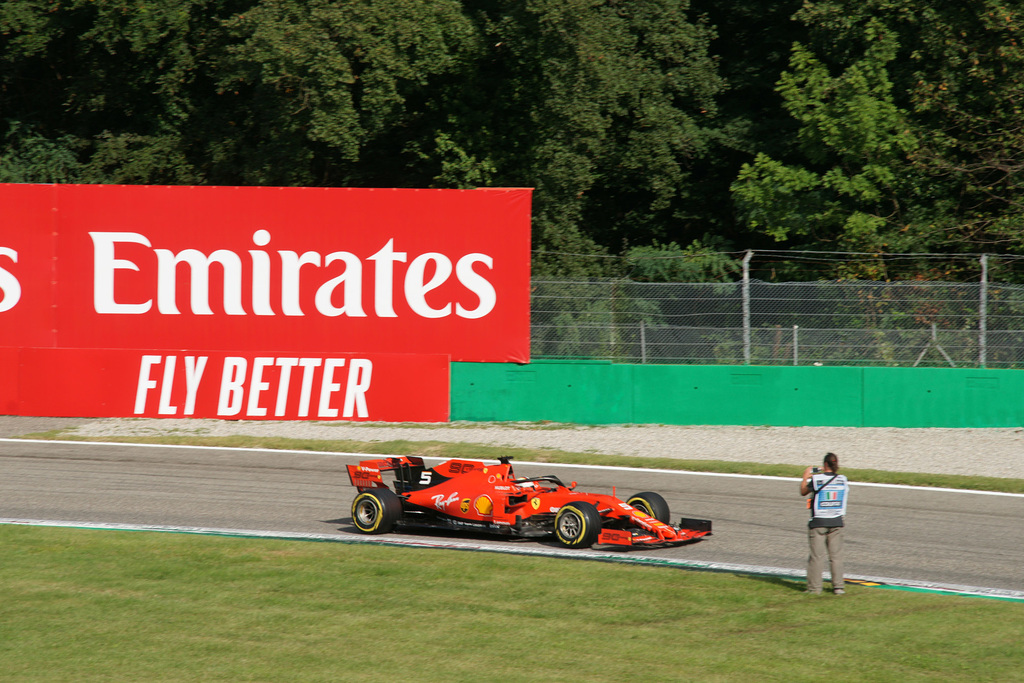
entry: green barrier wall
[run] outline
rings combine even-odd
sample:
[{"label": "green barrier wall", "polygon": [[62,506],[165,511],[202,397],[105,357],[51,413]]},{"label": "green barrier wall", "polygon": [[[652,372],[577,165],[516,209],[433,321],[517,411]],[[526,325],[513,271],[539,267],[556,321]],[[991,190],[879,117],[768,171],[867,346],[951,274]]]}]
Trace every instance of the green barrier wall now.
[{"label": "green barrier wall", "polygon": [[1016,427],[1024,425],[1024,370],[746,366],[623,365],[599,362],[536,362],[526,365],[504,364],[453,363],[451,368],[452,420],[481,421],[551,421],[590,424],[645,423],[700,425],[842,426],[865,427]]}]

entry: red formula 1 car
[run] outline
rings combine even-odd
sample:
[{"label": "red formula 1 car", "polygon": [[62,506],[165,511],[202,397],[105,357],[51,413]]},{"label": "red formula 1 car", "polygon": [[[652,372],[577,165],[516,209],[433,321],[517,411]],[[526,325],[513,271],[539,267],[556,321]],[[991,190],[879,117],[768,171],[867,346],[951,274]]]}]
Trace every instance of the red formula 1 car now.
[{"label": "red formula 1 car", "polygon": [[[555,476],[516,478],[509,458],[501,458],[497,464],[457,459],[448,460],[433,468],[427,468],[420,457],[390,457],[347,466],[351,482],[359,491],[352,505],[353,522],[359,531],[369,534],[387,533],[397,525],[457,529],[526,537],[539,537],[553,534],[562,545],[571,548],[586,548],[596,543],[628,546],[676,544],[694,541],[711,534],[711,521],[683,518],[677,528],[669,524],[669,508],[663,497],[653,492],[638,493],[624,501],[612,495],[575,492],[576,481],[566,486]],[[394,474],[393,491],[384,481],[383,472]]]}]

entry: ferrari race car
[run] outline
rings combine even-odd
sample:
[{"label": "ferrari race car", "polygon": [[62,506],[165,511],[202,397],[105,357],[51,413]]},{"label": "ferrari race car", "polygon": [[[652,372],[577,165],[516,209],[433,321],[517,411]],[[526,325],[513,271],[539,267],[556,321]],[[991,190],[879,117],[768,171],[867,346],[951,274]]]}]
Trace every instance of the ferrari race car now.
[{"label": "ferrari race car", "polygon": [[[390,457],[348,466],[350,481],[359,491],[352,504],[352,518],[357,530],[367,534],[388,533],[397,526],[455,529],[524,537],[541,537],[553,534],[562,545],[571,548],[586,548],[596,543],[627,546],[679,544],[695,541],[711,534],[711,521],[683,518],[677,527],[670,526],[668,505],[661,495],[651,492],[638,493],[624,501],[612,495],[576,492],[576,481],[566,485],[555,476],[516,478],[509,458],[500,458],[497,464],[458,459],[448,460],[433,468],[427,468],[421,457]],[[384,480],[383,472],[393,473],[393,491]]]}]

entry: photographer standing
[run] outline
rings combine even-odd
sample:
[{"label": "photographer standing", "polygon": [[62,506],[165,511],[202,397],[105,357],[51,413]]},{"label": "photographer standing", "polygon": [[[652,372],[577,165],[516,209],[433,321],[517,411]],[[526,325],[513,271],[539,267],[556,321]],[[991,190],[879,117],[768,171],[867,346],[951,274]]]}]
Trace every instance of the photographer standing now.
[{"label": "photographer standing", "polygon": [[803,473],[800,490],[802,496],[811,496],[807,502],[812,514],[808,527],[810,551],[807,570],[807,593],[818,594],[822,593],[822,576],[825,552],[829,556],[833,593],[837,595],[844,595],[843,558],[843,532],[849,489],[847,478],[839,473],[838,456],[830,452],[824,457],[823,468],[809,467]]}]

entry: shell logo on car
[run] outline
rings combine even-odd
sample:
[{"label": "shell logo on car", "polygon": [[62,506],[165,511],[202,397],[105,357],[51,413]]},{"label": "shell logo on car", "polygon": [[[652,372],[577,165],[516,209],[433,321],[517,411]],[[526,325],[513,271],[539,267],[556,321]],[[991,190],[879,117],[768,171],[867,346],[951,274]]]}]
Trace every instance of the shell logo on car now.
[{"label": "shell logo on car", "polygon": [[482,495],[477,498],[474,505],[477,512],[482,515],[488,516],[493,513],[493,503],[489,497],[485,495]]}]

